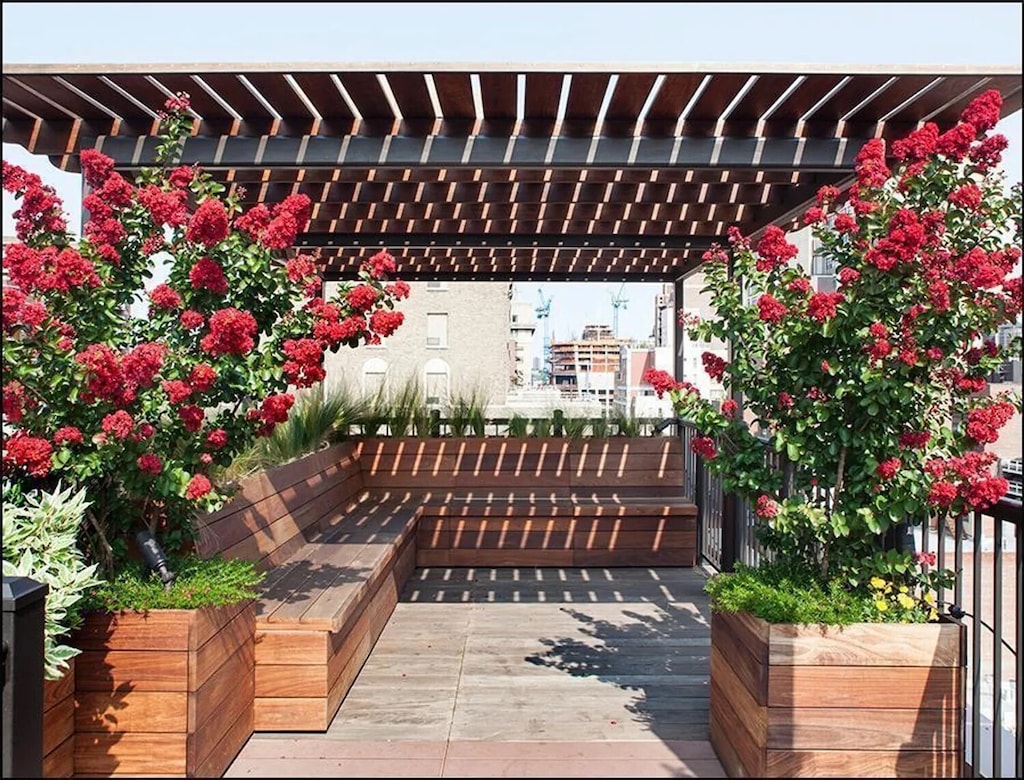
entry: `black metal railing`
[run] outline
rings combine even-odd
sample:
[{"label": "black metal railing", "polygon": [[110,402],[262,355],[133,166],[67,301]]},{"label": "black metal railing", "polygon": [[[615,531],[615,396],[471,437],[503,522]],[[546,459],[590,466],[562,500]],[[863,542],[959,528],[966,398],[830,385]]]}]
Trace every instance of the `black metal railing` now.
[{"label": "black metal railing", "polygon": [[[955,572],[954,587],[936,593],[939,604],[967,627],[968,640],[965,684],[965,763],[974,777],[1021,777],[1024,770],[1020,725],[1024,719],[1020,694],[1022,630],[1021,595],[1024,590],[1024,568],[1020,557],[1022,514],[1021,501],[1004,497],[994,506],[951,521],[948,528],[920,527],[920,550],[935,552],[939,563]],[[685,450],[686,486],[698,509],[698,550],[702,564],[718,571],[732,571],[738,561],[755,567],[766,556],[755,535],[757,518],[745,501],[723,492],[720,481],[688,446],[697,432],[692,423],[679,420],[678,430]]]}]

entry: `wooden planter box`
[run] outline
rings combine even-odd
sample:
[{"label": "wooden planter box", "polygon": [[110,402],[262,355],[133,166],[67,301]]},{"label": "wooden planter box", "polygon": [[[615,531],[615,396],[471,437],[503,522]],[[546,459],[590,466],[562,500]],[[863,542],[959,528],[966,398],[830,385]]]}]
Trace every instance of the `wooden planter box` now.
[{"label": "wooden planter box", "polygon": [[965,627],[952,621],[933,624],[858,624],[842,627],[774,625],[744,613],[712,613],[710,740],[730,777],[957,777],[961,775]]},{"label": "wooden planter box", "polygon": [[254,731],[254,611],[252,601],[223,607],[177,610],[89,614],[74,640],[84,652],[76,658],[74,771],[80,775],[159,775],[201,777],[220,777]]},{"label": "wooden planter box", "polygon": [[75,712],[74,700],[75,682],[75,658],[69,660],[69,669],[61,679],[56,681],[44,680],[43,687],[43,756],[42,769],[43,777],[52,778],[66,778],[74,776]]}]

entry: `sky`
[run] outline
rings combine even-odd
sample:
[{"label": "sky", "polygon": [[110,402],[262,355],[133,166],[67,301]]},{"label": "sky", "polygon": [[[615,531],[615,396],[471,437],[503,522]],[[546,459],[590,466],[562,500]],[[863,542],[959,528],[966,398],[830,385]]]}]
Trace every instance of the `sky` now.
[{"label": "sky", "polygon": [[[397,63],[664,63],[706,66],[715,64],[914,65],[1020,65],[1022,58],[1022,3],[251,3],[2,3],[3,63],[338,63],[363,61]],[[551,340],[575,337],[587,323],[613,323],[613,297],[629,301],[618,308],[620,336],[647,339],[653,327],[655,284],[582,283],[541,285],[517,284],[517,296],[539,304],[541,292],[552,301],[549,322]],[[45,159],[3,143],[3,158],[37,172],[64,197],[73,226],[79,224],[80,176],[61,173]],[[1021,180],[1022,112],[1016,112],[997,127],[1011,142],[1003,162],[1011,181]],[[12,234],[14,202],[4,194],[3,232]]]}]

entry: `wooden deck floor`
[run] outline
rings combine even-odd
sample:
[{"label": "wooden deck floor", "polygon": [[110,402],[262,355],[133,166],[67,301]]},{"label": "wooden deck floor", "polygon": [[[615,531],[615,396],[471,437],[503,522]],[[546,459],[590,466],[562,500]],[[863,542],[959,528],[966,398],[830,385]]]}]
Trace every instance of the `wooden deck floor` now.
[{"label": "wooden deck floor", "polygon": [[682,568],[494,569],[431,569],[418,569],[408,583],[397,608],[328,731],[321,734],[254,734],[225,776],[375,777],[724,777],[708,741],[710,617],[701,572]]}]

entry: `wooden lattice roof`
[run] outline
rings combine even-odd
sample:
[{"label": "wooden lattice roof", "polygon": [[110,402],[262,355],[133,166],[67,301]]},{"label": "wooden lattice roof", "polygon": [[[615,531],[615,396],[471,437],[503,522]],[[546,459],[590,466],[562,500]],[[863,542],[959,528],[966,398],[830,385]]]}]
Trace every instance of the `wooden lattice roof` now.
[{"label": "wooden lattice roof", "polygon": [[298,246],[319,248],[327,278],[347,276],[369,250],[384,246],[396,255],[404,278],[669,281],[691,272],[706,247],[734,224],[751,234],[770,224],[792,225],[822,184],[848,184],[855,155],[868,137],[898,138],[927,120],[950,127],[971,98],[992,87],[1004,94],[1004,116],[1021,108],[1021,69],[1016,67],[863,67],[390,64],[344,65],[3,65],[3,137],[74,172],[80,148],[98,146],[127,171],[151,160],[159,110],[170,93],[189,92],[196,121],[183,161],[200,163],[251,205],[303,191],[314,201],[313,219]]}]

